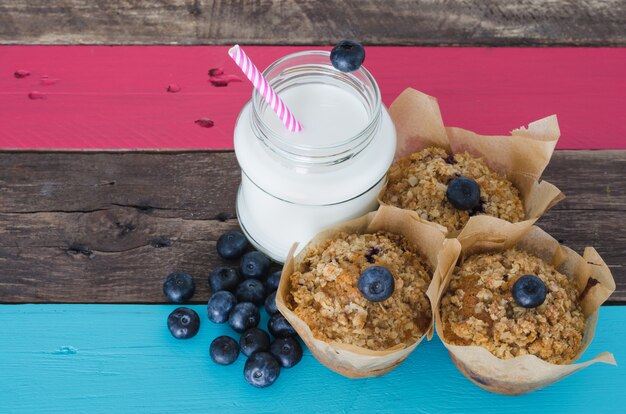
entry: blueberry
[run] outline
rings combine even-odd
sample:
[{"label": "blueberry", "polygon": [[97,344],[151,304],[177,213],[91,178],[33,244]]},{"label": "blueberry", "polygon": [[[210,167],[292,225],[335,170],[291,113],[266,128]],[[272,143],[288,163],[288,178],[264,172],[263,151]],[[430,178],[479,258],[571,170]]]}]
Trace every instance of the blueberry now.
[{"label": "blueberry", "polygon": [[163,284],[163,292],[169,301],[176,303],[180,303],[188,301],[193,295],[195,291],[195,284],[191,275],[183,272],[174,272],[167,276],[167,277]]},{"label": "blueberry", "polygon": [[236,340],[228,336],[219,336],[212,341],[209,351],[211,359],[217,364],[222,365],[229,365],[236,361],[239,354],[239,346],[236,341]]},{"label": "blueberry", "polygon": [[395,284],[394,279],[391,273],[387,268],[380,266],[372,266],[365,269],[361,274],[358,281],[358,288],[365,299],[372,302],[378,302],[383,301],[390,297],[394,293]]},{"label": "blueberry", "polygon": [[266,299],[264,304],[266,311],[269,315],[274,315],[278,313],[278,309],[276,305],[276,291],[268,295]]},{"label": "blueberry", "polygon": [[194,337],[198,332],[200,324],[200,320],[197,313],[193,310],[185,307],[179,307],[170,313],[167,323],[169,330],[174,337],[178,339],[188,339]]},{"label": "blueberry", "polygon": [[258,308],[253,304],[249,302],[242,302],[244,303],[239,303],[230,311],[228,322],[232,329],[239,333],[242,333],[251,328],[258,326],[260,319],[260,314]]},{"label": "blueberry", "polygon": [[298,334],[295,330],[283,315],[277,313],[272,316],[268,322],[268,330],[274,337],[278,338],[282,338],[295,336]]},{"label": "blueberry", "polygon": [[225,259],[238,259],[243,255],[248,245],[248,241],[242,233],[238,231],[229,231],[220,236],[218,239],[216,247],[219,256]]},{"label": "blueberry", "polygon": [[445,163],[448,164],[452,165],[457,164],[457,162],[453,154],[449,154],[446,158],[444,158]]},{"label": "blueberry", "polygon": [[480,205],[481,202],[480,197],[480,186],[475,180],[465,177],[460,177],[450,180],[446,193],[446,197],[453,207],[459,210],[470,210],[477,209]]},{"label": "blueberry", "polygon": [[345,72],[351,72],[359,69],[365,59],[365,49],[360,43],[350,40],[343,40],[333,48],[330,54],[330,59],[333,66],[340,71]]},{"label": "blueberry", "polygon": [[267,292],[270,293],[277,290],[279,285],[282,271],[281,270],[274,272],[268,276],[266,283],[265,282]]},{"label": "blueberry", "polygon": [[270,259],[262,253],[257,251],[245,253],[243,256],[240,263],[240,272],[245,279],[259,279],[267,275],[270,265]]},{"label": "blueberry", "polygon": [[365,258],[367,262],[371,264],[375,263],[376,259],[375,256],[377,256],[381,253],[381,249],[380,248],[376,246],[371,246],[365,256]]},{"label": "blueberry", "polygon": [[265,288],[262,282],[258,280],[254,279],[248,279],[250,280],[245,280],[238,285],[235,292],[236,297],[239,302],[251,302],[260,307],[264,302],[266,295]]},{"label": "blueberry", "polygon": [[258,352],[251,355],[247,360],[244,367],[244,379],[251,385],[260,388],[268,387],[276,381],[280,373],[280,364],[274,357],[274,356],[267,352]]},{"label": "blueberry", "polygon": [[216,292],[220,291],[225,290],[233,292],[242,279],[236,269],[230,267],[224,266],[220,266],[212,271],[209,276],[209,285],[212,292]]},{"label": "blueberry", "polygon": [[538,277],[530,274],[521,276],[513,285],[512,290],[512,296],[517,304],[525,308],[534,308],[540,306],[545,300],[547,294],[547,290],[544,282]]},{"label": "blueberry", "polygon": [[237,303],[235,296],[231,292],[225,291],[218,291],[212,295],[208,301],[207,309],[208,319],[215,323],[223,323],[227,321],[230,313]]},{"label": "blueberry", "polygon": [[255,327],[247,330],[241,335],[240,340],[240,345],[241,351],[244,355],[249,356],[256,352],[268,351],[270,346],[270,338],[267,332]]},{"label": "blueberry", "polygon": [[283,368],[290,368],[294,366],[302,359],[303,351],[301,346],[297,339],[292,337],[286,338],[278,338],[270,345],[270,351],[279,362]]}]

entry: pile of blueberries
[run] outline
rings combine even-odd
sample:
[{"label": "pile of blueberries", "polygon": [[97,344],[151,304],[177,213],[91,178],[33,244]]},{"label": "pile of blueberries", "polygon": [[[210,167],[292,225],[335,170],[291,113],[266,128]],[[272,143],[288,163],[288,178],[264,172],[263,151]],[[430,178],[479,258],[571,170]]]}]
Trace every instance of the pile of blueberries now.
[{"label": "pile of blueberries", "polygon": [[[275,302],[281,271],[276,271],[270,274],[270,260],[263,253],[256,251],[249,251],[249,245],[244,235],[236,230],[224,234],[217,240],[217,251],[220,257],[227,260],[240,260],[239,269],[227,266],[221,266],[212,271],[209,276],[209,283],[212,293],[207,306],[208,319],[215,323],[228,323],[233,330],[241,335],[238,341],[230,336],[220,336],[214,339],[209,350],[211,358],[216,364],[229,365],[236,361],[240,352],[248,358],[244,367],[244,378],[251,385],[261,388],[273,384],[279,376],[281,368],[289,368],[294,366],[301,360],[303,352],[295,330],[279,312]],[[187,339],[196,335],[200,325],[200,318],[194,310],[184,307],[179,307],[168,316],[168,327],[173,336],[178,339]],[[192,297],[195,291],[195,284],[193,279],[188,273],[176,272],[168,276],[163,285],[163,292],[170,301],[177,303],[186,302]],[[269,333],[258,327],[261,319],[259,309],[263,304],[270,317],[267,327],[270,334],[275,338],[271,341]]]}]

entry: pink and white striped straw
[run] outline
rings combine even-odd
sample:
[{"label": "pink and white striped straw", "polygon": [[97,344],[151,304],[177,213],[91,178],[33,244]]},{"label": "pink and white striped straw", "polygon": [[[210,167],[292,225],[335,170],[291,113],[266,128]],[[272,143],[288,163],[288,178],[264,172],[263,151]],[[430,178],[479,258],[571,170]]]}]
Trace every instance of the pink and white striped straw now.
[{"label": "pink and white striped straw", "polygon": [[301,125],[287,107],[258,69],[240,47],[239,45],[234,45],[228,52],[229,56],[232,58],[268,104],[278,116],[290,132],[299,132],[303,129]]}]

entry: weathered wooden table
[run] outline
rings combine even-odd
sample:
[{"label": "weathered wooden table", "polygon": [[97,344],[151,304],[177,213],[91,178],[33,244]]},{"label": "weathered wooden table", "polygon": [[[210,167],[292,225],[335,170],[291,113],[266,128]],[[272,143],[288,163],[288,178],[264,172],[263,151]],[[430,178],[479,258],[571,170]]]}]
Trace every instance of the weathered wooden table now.
[{"label": "weathered wooden table", "polygon": [[[586,413],[591,400],[596,412],[620,412],[626,403],[622,391],[625,379],[621,367],[595,366],[529,396],[510,398],[488,394],[468,382],[454,367],[438,339],[423,345],[399,368],[381,379],[350,381],[325,369],[307,352],[301,364],[282,373],[279,381],[267,390],[256,390],[242,379],[243,357],[230,367],[215,367],[207,356],[210,339],[230,329],[204,320],[198,337],[188,341],[174,341],[164,324],[172,305],[166,305],[160,289],[165,276],[176,269],[194,274],[199,287],[192,301],[201,316],[209,293],[206,276],[220,261],[215,252],[215,239],[225,230],[237,228],[234,200],[240,174],[232,149],[232,129],[238,112],[252,90],[246,82],[216,88],[208,82],[207,69],[219,66],[236,73],[223,44],[300,45],[245,48],[261,68],[287,53],[352,37],[367,44],[367,66],[378,80],[386,105],[409,85],[439,98],[446,124],[498,135],[552,113],[558,114],[563,136],[544,177],[562,189],[568,198],[547,213],[538,224],[579,253],[586,245],[594,245],[612,269],[618,288],[606,304],[619,306],[626,301],[626,237],[622,231],[626,200],[626,48],[626,5],[621,1],[573,3],[559,0],[548,4],[532,1],[514,5],[495,2],[364,1],[348,5],[341,2],[189,2],[118,4],[74,0],[27,4],[0,0],[0,81],[0,183],[0,368],[0,412],[198,412],[355,412],[374,409],[386,412],[490,412],[529,409]],[[603,306],[595,339],[583,360],[608,349],[621,363],[626,356],[626,307]],[[205,129],[193,122],[206,117],[215,121],[215,127]],[[144,46],[76,46],[80,44],[139,44]],[[146,46],[172,43],[209,46]],[[28,71],[31,75],[17,79],[15,70]],[[23,44],[67,44],[72,46],[28,46]],[[167,92],[168,85],[179,85],[180,92]]]}]

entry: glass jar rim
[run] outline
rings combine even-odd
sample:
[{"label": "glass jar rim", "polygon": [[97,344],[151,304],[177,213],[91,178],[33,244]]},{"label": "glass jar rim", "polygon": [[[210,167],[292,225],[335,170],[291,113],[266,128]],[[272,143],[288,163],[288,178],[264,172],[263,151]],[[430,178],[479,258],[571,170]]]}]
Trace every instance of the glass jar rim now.
[{"label": "glass jar rim", "polygon": [[[330,145],[318,146],[302,145],[291,139],[284,139],[269,126],[260,115],[263,105],[267,105],[262,96],[255,87],[253,91],[252,98],[253,113],[256,117],[264,134],[269,137],[271,141],[275,141],[281,145],[290,149],[308,151],[306,150],[327,151],[340,150],[352,143],[357,142],[361,139],[377,126],[380,117],[380,113],[382,105],[382,100],[379,88],[376,81],[368,70],[363,66],[353,72],[345,73],[338,70],[333,67],[330,61],[330,52],[322,50],[308,50],[287,55],[275,61],[266,68],[263,72],[263,76],[267,79],[269,74],[279,66],[291,60],[306,56],[319,57],[325,57],[328,62],[327,67],[335,73],[340,74],[346,77],[354,77],[354,73],[361,73],[371,86],[373,93],[372,112],[374,115],[369,117],[368,123],[357,133],[344,140]],[[267,80],[271,85],[271,80]]]}]

